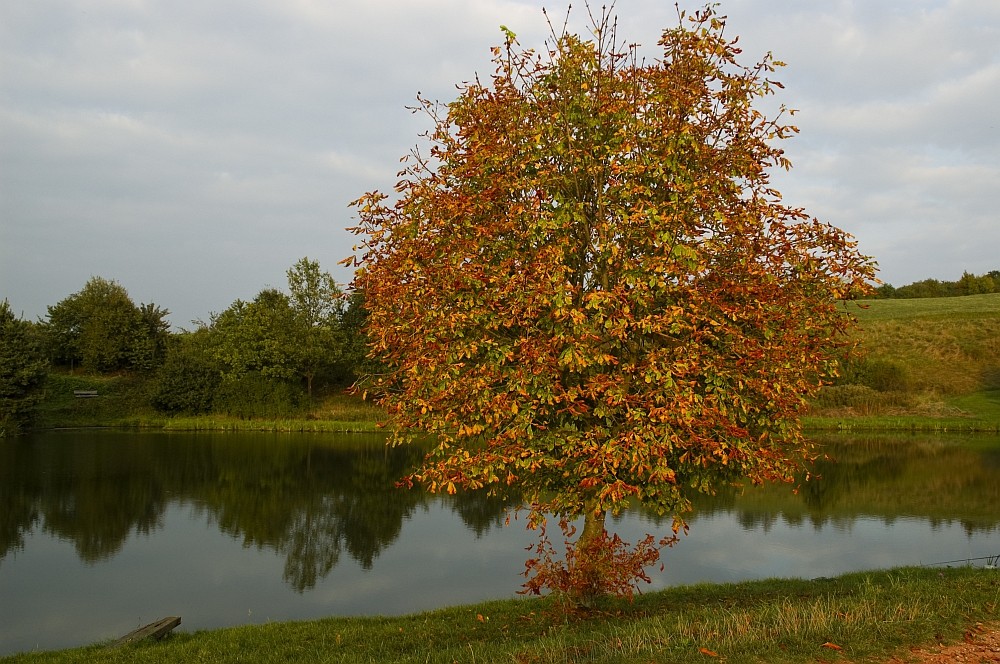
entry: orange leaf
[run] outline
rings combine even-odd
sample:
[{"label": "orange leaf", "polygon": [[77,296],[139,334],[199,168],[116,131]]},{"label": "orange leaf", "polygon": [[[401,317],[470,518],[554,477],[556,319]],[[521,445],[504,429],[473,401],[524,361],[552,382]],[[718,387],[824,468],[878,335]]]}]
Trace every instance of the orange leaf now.
[{"label": "orange leaf", "polygon": [[842,650],[842,647],[833,643],[829,642],[826,642],[821,645],[821,647],[839,651]]},{"label": "orange leaf", "polygon": [[718,657],[718,654],[715,652],[705,648],[699,648],[700,653],[709,657],[714,657],[712,658]]}]

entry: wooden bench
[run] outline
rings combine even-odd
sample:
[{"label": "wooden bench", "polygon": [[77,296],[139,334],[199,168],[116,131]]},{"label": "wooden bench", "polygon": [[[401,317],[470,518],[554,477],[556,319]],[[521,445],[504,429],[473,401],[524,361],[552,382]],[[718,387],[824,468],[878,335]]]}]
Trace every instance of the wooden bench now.
[{"label": "wooden bench", "polygon": [[74,397],[79,398],[95,398],[99,396],[98,391],[96,390],[73,390]]},{"label": "wooden bench", "polygon": [[110,647],[114,648],[137,642],[147,638],[151,638],[155,640],[161,639],[181,623],[181,618],[177,616],[163,618],[133,631],[111,644]]}]

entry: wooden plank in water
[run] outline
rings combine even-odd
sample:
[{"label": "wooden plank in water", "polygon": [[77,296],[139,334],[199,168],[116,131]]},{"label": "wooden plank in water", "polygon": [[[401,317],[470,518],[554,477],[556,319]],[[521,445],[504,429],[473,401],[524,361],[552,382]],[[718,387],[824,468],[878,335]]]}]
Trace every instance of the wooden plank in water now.
[{"label": "wooden plank in water", "polygon": [[158,640],[162,638],[181,623],[181,618],[178,616],[163,618],[155,622],[142,627],[131,632],[112,644],[111,647],[117,647],[140,641],[147,638]]}]

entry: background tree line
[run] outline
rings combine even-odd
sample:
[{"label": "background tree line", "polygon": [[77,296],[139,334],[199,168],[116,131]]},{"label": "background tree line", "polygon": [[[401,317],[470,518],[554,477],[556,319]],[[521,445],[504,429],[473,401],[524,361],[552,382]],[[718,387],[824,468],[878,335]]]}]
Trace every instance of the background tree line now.
[{"label": "background tree line", "polygon": [[[80,372],[90,374],[132,374],[147,378],[149,405],[166,414],[225,414],[243,418],[285,416],[308,406],[315,392],[345,386],[370,369],[362,328],[366,317],[362,293],[344,293],[317,262],[304,257],[287,271],[288,292],[267,287],[249,302],[237,300],[221,313],[211,315],[208,322],[196,321],[195,330],[170,331],[168,310],[152,303],[135,304],[124,287],[115,281],[93,276],[81,289],[48,308],[47,320],[30,321],[17,317],[6,300],[0,301],[0,435],[14,433],[30,425],[49,372]],[[886,283],[877,289],[878,298],[948,297],[1000,292],[1000,270],[977,276],[967,271],[955,282],[924,279],[899,288]]]},{"label": "background tree line", "polygon": [[958,281],[941,281],[934,279],[927,279],[896,288],[890,284],[884,284],[876,290],[876,297],[887,299],[901,298],[951,297],[994,293],[1000,291],[1000,270],[994,270],[978,276],[966,271]]},{"label": "background tree line", "polygon": [[195,330],[171,331],[167,318],[169,311],[153,303],[135,304],[122,284],[100,277],[91,277],[81,290],[48,307],[46,319],[33,322],[17,318],[5,299],[0,306],[0,433],[14,433],[30,425],[49,373],[82,373],[92,375],[127,374],[143,378],[149,405],[164,414],[223,414],[242,418],[290,416],[309,407],[316,392],[350,385],[365,362],[366,346],[360,334],[365,315],[361,293],[345,293],[317,262],[304,257],[287,270],[287,292],[271,287],[264,288],[250,301],[237,300],[221,313],[211,315],[208,322],[195,321]]}]

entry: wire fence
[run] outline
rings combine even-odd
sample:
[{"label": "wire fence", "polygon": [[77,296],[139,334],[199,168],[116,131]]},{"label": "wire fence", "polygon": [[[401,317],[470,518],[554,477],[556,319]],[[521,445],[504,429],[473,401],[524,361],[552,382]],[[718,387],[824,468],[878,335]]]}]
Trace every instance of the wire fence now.
[{"label": "wire fence", "polygon": [[951,565],[960,564],[971,565],[976,561],[987,561],[982,565],[986,569],[997,569],[1000,564],[1000,554],[996,555],[966,558],[948,561],[920,564],[919,567],[929,567]]}]

